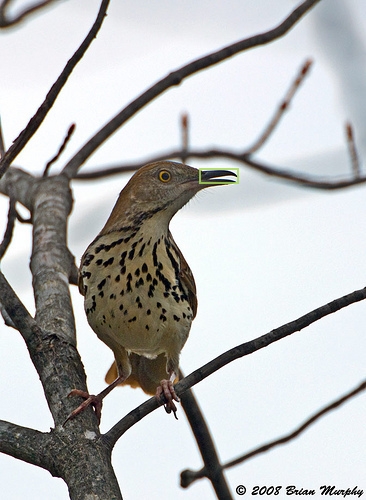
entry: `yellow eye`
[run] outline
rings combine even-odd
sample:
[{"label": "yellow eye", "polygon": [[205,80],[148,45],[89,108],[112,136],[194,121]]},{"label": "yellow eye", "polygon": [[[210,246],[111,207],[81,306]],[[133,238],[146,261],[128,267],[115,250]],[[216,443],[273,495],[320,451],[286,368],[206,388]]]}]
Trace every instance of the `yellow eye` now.
[{"label": "yellow eye", "polygon": [[165,183],[169,182],[171,180],[171,176],[172,177],[170,172],[166,170],[161,170],[158,175],[159,180]]}]

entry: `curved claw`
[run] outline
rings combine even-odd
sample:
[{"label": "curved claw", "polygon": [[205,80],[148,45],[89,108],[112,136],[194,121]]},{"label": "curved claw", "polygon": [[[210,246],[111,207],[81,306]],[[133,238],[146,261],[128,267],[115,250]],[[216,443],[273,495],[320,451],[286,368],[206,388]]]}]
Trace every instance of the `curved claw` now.
[{"label": "curved claw", "polygon": [[68,397],[73,396],[79,396],[85,399],[85,401],[79,405],[76,409],[71,412],[63,424],[64,425],[70,420],[74,418],[79,414],[85,410],[89,405],[93,406],[99,425],[101,417],[102,404],[103,404],[102,400],[103,398],[98,395],[97,396],[93,395],[89,395],[87,392],[76,389],[73,389],[68,395]]},{"label": "curved claw", "polygon": [[118,376],[115,380],[102,391],[97,395],[90,395],[86,392],[78,389],[73,389],[67,396],[80,396],[86,400],[79,407],[72,411],[65,421],[63,425],[69,420],[73,418],[83,411],[89,406],[93,406],[99,425],[101,417],[102,402],[105,397],[118,385],[124,380],[126,379],[126,376]]},{"label": "curved claw", "polygon": [[175,391],[172,380],[165,380],[165,379],[160,382],[160,386],[157,387],[156,393],[156,397],[159,401],[162,395],[166,398],[166,403],[164,406],[165,410],[169,415],[172,411],[174,413],[174,417],[178,420],[177,414],[177,408],[174,401],[181,402]]}]

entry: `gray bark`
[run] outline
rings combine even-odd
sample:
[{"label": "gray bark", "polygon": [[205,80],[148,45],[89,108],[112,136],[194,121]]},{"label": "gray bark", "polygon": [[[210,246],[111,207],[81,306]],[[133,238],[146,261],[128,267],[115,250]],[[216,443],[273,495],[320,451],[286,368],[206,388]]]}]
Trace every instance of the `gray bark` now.
[{"label": "gray bark", "polygon": [[0,294],[2,306],[14,325],[21,333],[26,343],[31,358],[41,380],[49,408],[56,426],[47,434],[8,423],[0,420],[0,451],[48,470],[52,475],[63,478],[69,487],[70,498],[74,500],[89,499],[121,499],[122,497],[111,463],[111,447],[100,433],[94,413],[90,408],[77,418],[62,425],[68,414],[78,405],[78,398],[66,398],[73,388],[87,390],[84,369],[76,347],[75,326],[69,288],[69,277],[75,275],[75,263],[67,247],[67,222],[72,206],[72,198],[68,179],[64,176],[35,178],[16,168],[10,168],[0,182],[0,192],[10,193],[31,211],[33,230],[33,245],[31,259],[31,267],[36,308],[35,319],[30,315],[2,274],[0,278]]}]

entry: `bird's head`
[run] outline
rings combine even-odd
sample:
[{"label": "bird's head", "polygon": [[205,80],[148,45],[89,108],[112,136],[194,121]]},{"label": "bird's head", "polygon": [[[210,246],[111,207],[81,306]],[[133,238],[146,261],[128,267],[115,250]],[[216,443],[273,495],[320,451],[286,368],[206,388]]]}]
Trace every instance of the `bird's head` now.
[{"label": "bird's head", "polygon": [[236,176],[233,172],[226,170],[209,170],[203,171],[177,162],[167,161],[159,161],[142,166],[131,178],[121,192],[104,230],[114,230],[121,226],[121,222],[134,221],[143,213],[148,218],[159,213],[168,223],[175,213],[181,208],[199,191],[208,187],[236,182],[226,178],[223,182],[223,177]]}]

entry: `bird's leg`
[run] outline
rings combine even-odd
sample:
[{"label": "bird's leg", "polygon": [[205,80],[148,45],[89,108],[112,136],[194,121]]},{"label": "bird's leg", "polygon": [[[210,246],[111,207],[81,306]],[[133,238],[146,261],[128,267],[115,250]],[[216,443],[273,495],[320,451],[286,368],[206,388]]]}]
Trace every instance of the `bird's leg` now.
[{"label": "bird's leg", "polygon": [[93,406],[98,420],[98,424],[100,423],[103,400],[116,386],[120,384],[125,380],[126,376],[118,376],[115,380],[102,391],[97,395],[91,395],[83,390],[73,389],[68,395],[68,397],[73,396],[79,396],[85,399],[85,401],[79,405],[76,409],[71,412],[63,424],[72,419],[85,410],[89,406]]},{"label": "bird's leg", "polygon": [[177,395],[174,388],[173,383],[177,377],[176,373],[174,371],[170,371],[170,376],[168,380],[165,379],[161,380],[160,384],[157,388],[156,393],[156,397],[159,401],[163,394],[166,400],[166,404],[164,406],[165,410],[169,415],[172,411],[175,418],[178,419],[176,414],[178,409],[173,401],[180,402],[180,400]]},{"label": "bird's leg", "polygon": [[116,386],[124,382],[131,374],[131,365],[127,353],[123,347],[113,345],[118,374],[117,378],[102,391],[97,395],[91,395],[87,392],[76,389],[73,389],[68,395],[68,397],[73,396],[79,396],[85,399],[85,401],[79,405],[76,409],[71,412],[65,421],[64,424],[69,420],[74,418],[89,406],[93,406],[98,420],[98,424],[100,423],[103,400]]}]

